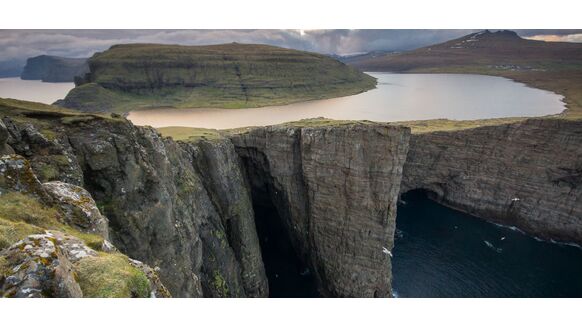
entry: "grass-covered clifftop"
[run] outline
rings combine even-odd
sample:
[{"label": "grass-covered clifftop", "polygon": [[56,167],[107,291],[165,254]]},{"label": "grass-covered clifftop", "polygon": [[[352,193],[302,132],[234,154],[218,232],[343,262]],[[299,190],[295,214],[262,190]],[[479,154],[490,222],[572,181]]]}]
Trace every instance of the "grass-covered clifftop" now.
[{"label": "grass-covered clifftop", "polygon": [[264,45],[231,43],[221,45],[193,46],[142,44],[117,45],[104,52],[95,54],[88,62],[90,71],[83,80],[77,80],[77,85],[59,105],[86,111],[114,111],[123,112],[138,108],[161,107],[194,108],[198,107],[233,108],[256,107],[343,96],[359,93],[374,88],[377,80],[352,67],[324,55]]}]

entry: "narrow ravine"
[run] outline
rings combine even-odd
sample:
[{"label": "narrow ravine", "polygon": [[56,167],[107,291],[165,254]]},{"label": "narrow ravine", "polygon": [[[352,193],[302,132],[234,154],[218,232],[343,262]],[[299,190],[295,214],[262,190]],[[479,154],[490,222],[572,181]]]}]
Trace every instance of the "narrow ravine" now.
[{"label": "narrow ravine", "polygon": [[255,220],[264,264],[267,277],[269,284],[269,297],[319,297],[316,284],[315,279],[306,265],[298,256],[292,245],[289,234],[282,222],[278,214],[276,209],[271,202],[257,202],[255,201],[253,205],[255,216]]}]

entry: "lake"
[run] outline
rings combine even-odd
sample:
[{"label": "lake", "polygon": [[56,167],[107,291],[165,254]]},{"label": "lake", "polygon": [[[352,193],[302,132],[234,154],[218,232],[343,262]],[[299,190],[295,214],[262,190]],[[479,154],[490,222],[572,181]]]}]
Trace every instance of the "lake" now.
[{"label": "lake", "polygon": [[135,124],[157,127],[178,126],[213,128],[219,129],[252,126],[269,125],[308,118],[323,117],[338,119],[369,120],[385,122],[444,118],[461,120],[524,116],[541,116],[560,113],[565,109],[562,96],[548,91],[528,87],[523,84],[505,78],[479,75],[457,74],[413,74],[367,73],[379,79],[376,89],[356,95],[330,99],[304,102],[281,106],[241,109],[153,109],[133,111],[127,117]]},{"label": "lake", "polygon": [[70,82],[62,83],[49,83],[38,80],[23,80],[18,77],[14,77],[10,78],[0,78],[0,98],[11,98],[51,104],[57,100],[64,98],[70,90],[74,88],[74,83]]},{"label": "lake", "polygon": [[392,260],[393,278],[393,289],[396,297],[582,297],[582,249],[578,247],[541,241],[521,233],[515,229],[494,224],[443,206],[431,200],[421,191],[413,191],[403,195],[404,204],[399,204],[396,222],[397,228]]}]

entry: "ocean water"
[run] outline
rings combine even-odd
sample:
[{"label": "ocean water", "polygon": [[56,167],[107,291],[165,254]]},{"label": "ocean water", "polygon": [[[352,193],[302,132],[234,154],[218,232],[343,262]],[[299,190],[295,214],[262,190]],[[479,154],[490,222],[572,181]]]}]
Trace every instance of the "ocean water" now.
[{"label": "ocean water", "polygon": [[403,196],[404,204],[400,204],[398,208],[396,237],[393,252],[393,288],[397,297],[582,297],[582,250],[578,247],[541,241],[508,227],[499,226],[443,206],[427,198],[423,192],[413,191]]}]

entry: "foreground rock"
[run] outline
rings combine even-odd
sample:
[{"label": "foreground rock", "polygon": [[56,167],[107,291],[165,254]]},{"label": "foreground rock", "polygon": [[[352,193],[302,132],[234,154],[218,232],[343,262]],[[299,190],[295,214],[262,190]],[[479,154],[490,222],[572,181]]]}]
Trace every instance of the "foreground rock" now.
[{"label": "foreground rock", "polygon": [[81,231],[101,235],[105,240],[109,239],[108,234],[108,220],[100,212],[90,194],[81,187],[58,181],[48,182],[43,184],[44,188],[55,201],[60,208],[66,213],[65,217],[68,225],[74,226]]},{"label": "foreground rock", "polygon": [[82,291],[74,276],[74,272],[72,264],[59,248],[52,234],[31,235],[15,244],[0,254],[2,261],[0,268],[0,284],[3,297],[82,297]]},{"label": "foreground rock", "polygon": [[169,293],[160,281],[154,270],[138,261],[132,260],[119,254],[112,254],[100,255],[94,250],[85,245],[82,240],[56,231],[48,231],[43,234],[30,235],[0,253],[0,292],[3,297],[159,297],[170,297]]},{"label": "foreground rock", "polygon": [[70,185],[60,182],[53,182],[42,185],[34,174],[27,160],[18,155],[9,155],[0,157],[0,295],[7,297],[169,297],[170,294],[161,282],[156,271],[141,262],[130,259],[119,253],[107,239],[107,219],[101,215],[89,193],[81,187]]}]

